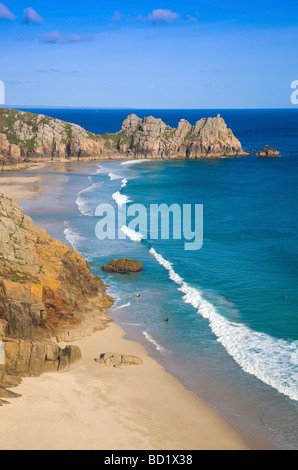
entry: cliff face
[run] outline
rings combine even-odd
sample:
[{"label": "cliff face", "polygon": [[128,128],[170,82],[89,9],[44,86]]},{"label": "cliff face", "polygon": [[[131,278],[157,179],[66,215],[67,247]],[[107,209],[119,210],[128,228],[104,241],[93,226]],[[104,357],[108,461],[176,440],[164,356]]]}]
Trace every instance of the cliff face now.
[{"label": "cliff face", "polygon": [[121,131],[114,134],[108,134],[98,135],[85,131],[82,127],[45,116],[13,110],[0,109],[0,169],[12,169],[32,161],[79,160],[93,160],[119,158],[186,158],[190,159],[229,156],[240,156],[246,154],[242,149],[240,142],[233,134],[221,117],[202,119],[193,126],[185,120],[180,121],[177,129],[167,126],[161,119],[157,119],[151,116],[142,119],[132,113],[123,123]]},{"label": "cliff face", "polygon": [[70,346],[63,350],[50,340],[54,337],[66,341],[75,339],[96,329],[103,329],[110,320],[106,315],[106,309],[112,305],[112,300],[105,292],[105,287],[101,279],[93,275],[85,259],[74,250],[53,239],[42,229],[36,227],[31,219],[25,215],[19,206],[0,194],[0,349],[4,347],[5,364],[0,364],[0,399],[1,397],[1,385],[9,383],[17,375],[34,375],[47,371],[60,370],[81,356],[76,347]]},{"label": "cliff face", "polygon": [[82,127],[42,115],[28,113],[15,110],[0,109],[0,165],[5,168],[32,161],[45,160],[70,160],[74,159],[79,160],[84,160],[100,158],[104,147],[104,142],[93,134],[87,132]]}]

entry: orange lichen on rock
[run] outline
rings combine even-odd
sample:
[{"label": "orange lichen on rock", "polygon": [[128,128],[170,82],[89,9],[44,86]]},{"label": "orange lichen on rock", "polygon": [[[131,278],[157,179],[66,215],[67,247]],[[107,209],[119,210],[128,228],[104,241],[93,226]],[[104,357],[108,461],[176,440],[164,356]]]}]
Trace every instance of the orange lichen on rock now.
[{"label": "orange lichen on rock", "polygon": [[[20,332],[17,325],[23,324],[22,331],[24,336],[32,336],[32,328],[40,335],[48,333],[62,334],[64,330],[81,323],[87,318],[97,320],[100,327],[104,326],[109,320],[106,314],[106,309],[112,305],[112,300],[105,292],[106,288],[100,278],[93,275],[85,258],[73,249],[56,240],[51,239],[45,230],[36,227],[33,222],[28,216],[24,216],[21,207],[0,194],[0,318],[8,322],[11,336],[18,336]],[[24,320],[29,314],[35,318],[33,325],[27,322],[28,329],[27,334]],[[37,320],[38,315],[31,313],[39,308],[43,313],[39,315],[41,325]]]}]

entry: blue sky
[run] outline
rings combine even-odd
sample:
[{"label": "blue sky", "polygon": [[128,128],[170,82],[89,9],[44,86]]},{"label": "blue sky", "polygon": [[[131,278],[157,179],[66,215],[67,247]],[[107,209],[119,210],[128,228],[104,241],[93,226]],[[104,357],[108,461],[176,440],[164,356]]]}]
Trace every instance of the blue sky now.
[{"label": "blue sky", "polygon": [[118,107],[153,108],[253,108],[292,107],[290,85],[293,80],[298,80],[297,48],[298,44],[298,2],[294,0],[264,0],[245,2],[230,0],[141,1],[137,0],[97,1],[60,0],[44,1],[22,0],[0,0],[0,78],[6,85],[6,105],[27,106]]}]

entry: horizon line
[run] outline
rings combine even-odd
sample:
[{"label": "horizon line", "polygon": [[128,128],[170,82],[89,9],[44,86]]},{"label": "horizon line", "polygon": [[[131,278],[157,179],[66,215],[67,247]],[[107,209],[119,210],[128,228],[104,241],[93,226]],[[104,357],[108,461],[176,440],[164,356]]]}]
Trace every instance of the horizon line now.
[{"label": "horizon line", "polygon": [[135,107],[96,106],[60,106],[38,105],[0,105],[0,109],[8,109],[12,108],[15,109],[19,108],[32,109],[69,109],[74,110],[78,109],[107,110],[161,110],[168,110],[166,111],[175,110],[195,111],[206,110],[276,110],[278,109],[283,110],[298,109],[297,107],[247,107],[225,108],[218,107],[214,108],[165,108],[157,108]]}]

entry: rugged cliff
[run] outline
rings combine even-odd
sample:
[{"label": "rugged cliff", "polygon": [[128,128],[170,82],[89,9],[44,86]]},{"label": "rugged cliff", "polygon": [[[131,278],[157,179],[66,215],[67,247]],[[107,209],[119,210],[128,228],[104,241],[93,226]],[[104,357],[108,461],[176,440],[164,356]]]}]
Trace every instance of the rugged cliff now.
[{"label": "rugged cliff", "polygon": [[92,160],[102,158],[102,154],[105,144],[104,140],[98,138],[93,134],[86,131],[80,126],[42,115],[6,109],[0,109],[0,164],[3,169],[13,168],[33,161],[78,160]]},{"label": "rugged cliff", "polygon": [[93,160],[119,158],[215,158],[225,156],[240,156],[246,154],[242,149],[241,144],[220,116],[201,119],[193,126],[185,120],[180,121],[177,129],[167,126],[161,119],[157,119],[151,116],[142,119],[133,114],[127,117],[123,123],[121,131],[114,134],[107,134],[99,135],[88,132],[78,125],[68,123],[46,116],[13,110],[0,109],[0,169],[11,169],[22,167],[30,162],[64,160]]},{"label": "rugged cliff", "polygon": [[70,341],[95,330],[104,328],[110,320],[106,315],[106,309],[112,305],[112,300],[105,292],[105,287],[101,279],[93,275],[85,259],[74,250],[51,238],[43,229],[37,228],[29,217],[23,214],[22,209],[12,201],[0,194],[0,400],[6,396],[1,387],[17,383],[21,375],[37,375],[45,371],[54,371],[61,370],[80,357],[80,351],[72,345],[64,349],[60,348],[53,339]]},{"label": "rugged cliff", "polygon": [[151,116],[141,119],[134,115],[130,115],[123,123],[121,132],[113,136],[115,142],[118,136],[117,148],[122,153],[137,157],[160,158],[185,158],[192,159],[213,157],[234,156],[240,156],[246,154],[243,150],[240,142],[227,127],[226,123],[219,115],[215,118],[204,118],[200,120],[193,126],[185,120],[180,121],[177,129],[167,126],[161,119],[157,119]]}]

